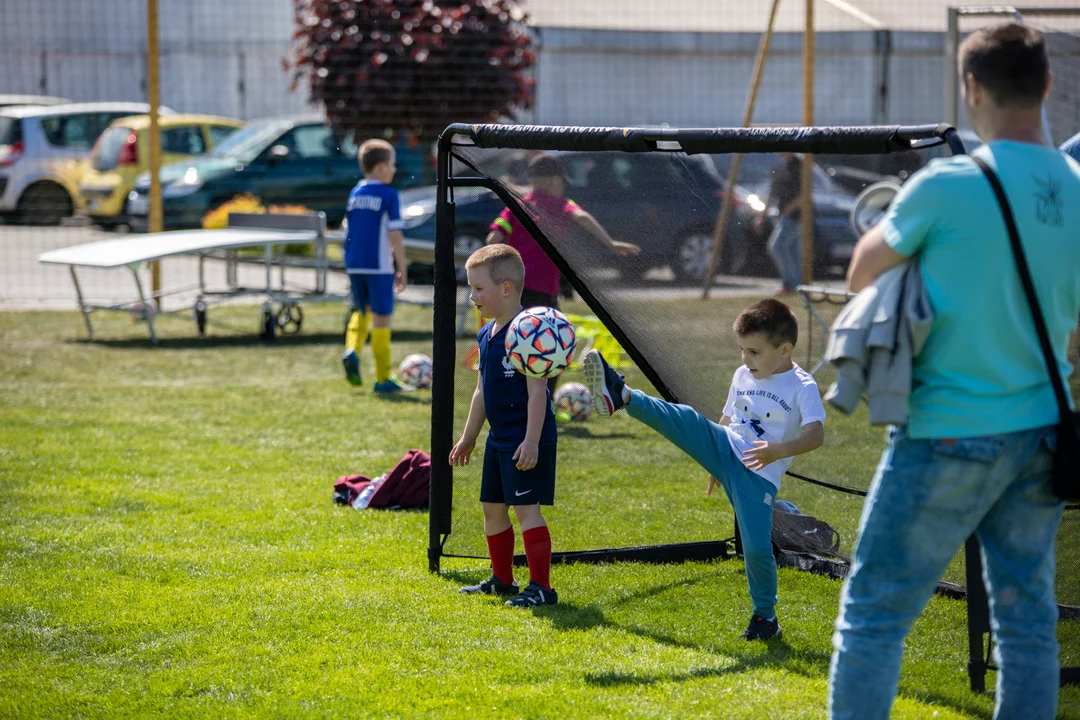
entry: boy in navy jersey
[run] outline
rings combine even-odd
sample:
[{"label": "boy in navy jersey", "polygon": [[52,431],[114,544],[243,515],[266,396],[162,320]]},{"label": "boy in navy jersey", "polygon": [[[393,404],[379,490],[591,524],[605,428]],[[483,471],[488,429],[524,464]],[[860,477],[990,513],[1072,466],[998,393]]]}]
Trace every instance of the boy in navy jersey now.
[{"label": "boy in navy jersey", "polygon": [[365,177],[350,193],[347,208],[347,231],[344,248],[346,270],[351,282],[353,309],[346,333],[346,348],[342,358],[347,380],[354,385],[362,385],[358,354],[365,342],[370,324],[372,352],[376,368],[375,393],[386,394],[401,391],[402,387],[391,379],[390,325],[395,293],[403,290],[406,282],[404,244],[398,192],[389,185],[396,173],[395,154],[391,144],[381,140],[368,140],[361,145],[357,156]]},{"label": "boy in navy jersey", "polygon": [[[449,462],[455,466],[468,465],[484,420],[489,420],[490,429],[485,450],[480,496],[493,575],[477,585],[460,588],[461,592],[514,596],[505,603],[512,607],[532,607],[557,603],[557,594],[550,584],[551,538],[539,506],[553,504],[556,462],[556,425],[547,384],[543,379],[529,378],[513,369],[507,357],[504,344],[507,326],[522,309],[521,298],[525,269],[519,252],[506,244],[488,245],[472,254],[466,264],[471,299],[483,316],[495,318],[482,328],[478,337],[480,357],[479,376],[464,431],[450,453]],[[529,585],[519,593],[513,572],[515,538],[508,507],[513,506],[521,528],[530,576]]]}]

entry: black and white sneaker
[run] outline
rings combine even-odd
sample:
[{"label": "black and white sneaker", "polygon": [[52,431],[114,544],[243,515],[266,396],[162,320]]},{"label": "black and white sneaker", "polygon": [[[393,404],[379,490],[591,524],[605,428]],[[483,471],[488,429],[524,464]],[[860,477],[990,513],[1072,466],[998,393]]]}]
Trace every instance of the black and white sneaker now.
[{"label": "black and white sneaker", "polygon": [[485,594],[503,596],[517,595],[519,591],[519,585],[515,579],[509,584],[502,584],[493,574],[492,576],[476,585],[460,587],[459,592],[465,594]]},{"label": "black and white sneaker", "polygon": [[780,627],[776,618],[772,620],[766,620],[760,616],[753,615],[747,628],[741,636],[741,640],[752,641],[756,640],[767,641],[776,638],[780,638],[782,634],[782,628]]},{"label": "black and white sneaker", "polygon": [[558,600],[557,592],[553,589],[547,589],[536,583],[530,582],[520,594],[504,603],[509,607],[519,607],[528,608],[556,604]]},{"label": "black and white sneaker", "polygon": [[584,356],[583,365],[587,385],[594,399],[594,408],[601,417],[610,417],[618,410],[624,407],[623,392],[625,386],[624,377],[609,366],[598,350],[591,350]]}]

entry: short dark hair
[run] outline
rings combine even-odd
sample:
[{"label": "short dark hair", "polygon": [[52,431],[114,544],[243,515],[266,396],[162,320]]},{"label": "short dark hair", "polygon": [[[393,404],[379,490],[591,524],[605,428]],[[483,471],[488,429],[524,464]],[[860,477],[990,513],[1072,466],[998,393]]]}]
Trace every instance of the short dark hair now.
[{"label": "short dark hair", "polygon": [[370,173],[381,163],[389,162],[393,157],[395,153],[391,144],[384,140],[378,139],[372,139],[364,142],[359,149],[359,162],[364,173]]},{"label": "short dark hair", "polygon": [[733,328],[737,335],[742,336],[762,332],[773,346],[778,346],[784,342],[797,343],[798,335],[798,322],[794,314],[786,304],[774,299],[764,299],[743,310],[734,321]]},{"label": "short dark hair", "polygon": [[959,64],[962,77],[970,73],[984,87],[998,105],[1028,107],[1041,104],[1049,81],[1049,61],[1044,34],[1040,30],[1015,22],[977,30],[961,44],[959,51]]},{"label": "short dark hair", "polygon": [[529,161],[528,168],[528,174],[530,178],[551,177],[566,177],[566,172],[564,167],[560,161],[554,156],[545,153],[535,156]]}]

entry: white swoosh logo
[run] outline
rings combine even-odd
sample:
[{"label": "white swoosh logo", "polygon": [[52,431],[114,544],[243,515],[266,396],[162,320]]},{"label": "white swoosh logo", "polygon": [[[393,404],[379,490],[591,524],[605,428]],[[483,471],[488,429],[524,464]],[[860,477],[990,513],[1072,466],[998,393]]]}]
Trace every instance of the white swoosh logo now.
[{"label": "white swoosh logo", "polygon": [[519,497],[530,492],[532,492],[532,490],[527,490],[523,492],[521,492],[515,491],[515,496]]}]

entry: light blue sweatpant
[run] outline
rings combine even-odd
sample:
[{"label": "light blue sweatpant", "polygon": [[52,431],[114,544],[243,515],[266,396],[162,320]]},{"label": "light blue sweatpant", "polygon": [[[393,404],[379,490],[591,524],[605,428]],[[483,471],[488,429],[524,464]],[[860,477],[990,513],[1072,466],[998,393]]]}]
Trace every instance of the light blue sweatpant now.
[{"label": "light blue sweatpant", "polygon": [[777,568],[771,544],[773,503],[775,488],[770,482],[745,467],[728,440],[728,429],[710,420],[689,406],[673,404],[647,395],[639,390],[630,390],[631,398],[626,407],[627,413],[658,432],[687,454],[718,480],[732,504],[738,522],[750,595],[754,605],[753,613],[767,619],[774,618],[777,599]]}]

